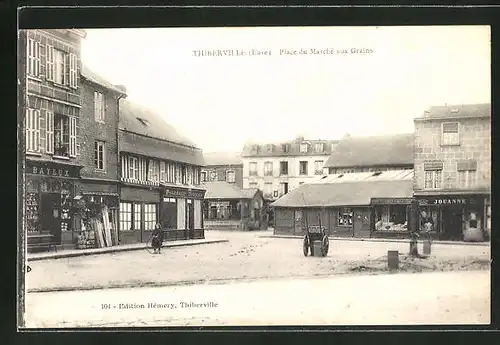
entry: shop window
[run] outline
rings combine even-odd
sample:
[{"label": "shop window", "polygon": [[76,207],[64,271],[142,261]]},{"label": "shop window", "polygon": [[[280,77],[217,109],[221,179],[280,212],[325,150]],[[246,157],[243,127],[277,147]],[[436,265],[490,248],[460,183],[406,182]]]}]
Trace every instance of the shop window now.
[{"label": "shop window", "polygon": [[226,181],[229,183],[235,183],[235,171],[233,170],[228,170],[226,173]]},{"label": "shop window", "polygon": [[177,200],[174,198],[165,198],[163,199],[162,222],[162,227],[165,229],[177,229]]},{"label": "shop window", "polygon": [[207,180],[207,172],[205,171],[201,171],[201,182],[206,182]]},{"label": "shop window", "polygon": [[256,176],[258,175],[257,168],[257,162],[250,162],[249,165],[249,175],[252,176]]},{"label": "shop window", "polygon": [[39,125],[40,119],[40,111],[36,109],[27,109],[26,116],[26,151],[29,152],[38,153],[40,150],[40,129]]},{"label": "shop window", "polygon": [[26,223],[26,227],[28,235],[38,232],[39,226],[39,194],[36,192],[27,192],[25,200],[26,206],[26,212],[25,217]]},{"label": "shop window", "polygon": [[147,230],[153,230],[155,227],[156,222],[157,224],[157,205],[155,204],[145,204],[144,207],[144,229]]},{"label": "shop window", "polygon": [[123,231],[127,231],[132,230],[132,203],[125,202],[121,202],[120,205],[120,230]]},{"label": "shop window", "polygon": [[353,213],[351,209],[349,208],[341,208],[338,215],[338,226],[352,226]]},{"label": "shop window", "polygon": [[408,214],[409,210],[407,205],[386,205],[382,206],[375,206],[375,230],[380,231],[408,231],[407,224]]},{"label": "shop window", "polygon": [[441,142],[442,146],[447,146],[460,145],[459,134],[459,123],[457,122],[444,122],[446,123],[442,123],[442,135]]},{"label": "shop window", "polygon": [[299,164],[299,174],[302,175],[307,175],[308,173],[308,162],[306,161],[300,161]]},{"label": "shop window", "polygon": [[280,162],[280,175],[288,175],[288,163],[287,161],[284,161]]},{"label": "shop window", "polygon": [[97,170],[104,171],[106,166],[106,156],[105,143],[102,141],[95,141],[94,154],[94,159],[95,167]]},{"label": "shop window", "polygon": [[438,223],[438,209],[437,207],[425,206],[420,206],[419,209],[419,223],[420,231],[425,231],[429,227],[427,223],[431,224],[430,228],[432,228],[429,230],[435,230]]}]

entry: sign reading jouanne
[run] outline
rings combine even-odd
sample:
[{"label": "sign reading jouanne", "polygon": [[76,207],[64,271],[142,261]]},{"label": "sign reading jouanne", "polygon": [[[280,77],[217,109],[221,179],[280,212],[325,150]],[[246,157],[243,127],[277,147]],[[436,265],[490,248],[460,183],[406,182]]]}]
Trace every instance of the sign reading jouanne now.
[{"label": "sign reading jouanne", "polygon": [[171,189],[170,189],[165,189],[164,197],[181,198],[186,198],[203,199],[204,195],[204,191],[194,190]]},{"label": "sign reading jouanne", "polygon": [[26,160],[26,173],[35,175],[53,177],[61,177],[80,178],[80,166],[67,165],[50,162],[38,162]]},{"label": "sign reading jouanne", "polygon": [[429,200],[425,199],[419,200],[419,204],[423,205],[427,205],[431,204],[436,205],[449,205],[454,204],[463,205],[472,204],[476,204],[477,202],[475,199],[471,198],[454,198],[451,197],[447,198],[443,198],[431,199]]}]

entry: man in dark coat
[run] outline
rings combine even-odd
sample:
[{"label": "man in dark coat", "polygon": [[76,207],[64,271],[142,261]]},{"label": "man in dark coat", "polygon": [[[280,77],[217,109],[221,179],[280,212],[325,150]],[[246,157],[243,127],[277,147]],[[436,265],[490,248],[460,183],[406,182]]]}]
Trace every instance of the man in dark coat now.
[{"label": "man in dark coat", "polygon": [[152,239],[151,243],[153,248],[154,248],[154,252],[156,255],[156,253],[160,254],[163,240],[163,231],[161,228],[161,224],[157,223],[152,233]]}]

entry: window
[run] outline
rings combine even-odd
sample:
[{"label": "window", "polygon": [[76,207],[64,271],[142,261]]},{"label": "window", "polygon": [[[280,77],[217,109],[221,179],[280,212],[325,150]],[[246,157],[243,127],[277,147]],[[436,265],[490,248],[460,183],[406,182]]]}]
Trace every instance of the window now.
[{"label": "window", "polygon": [[267,151],[268,153],[272,153],[274,149],[274,145],[270,144],[268,144],[267,147]]},{"label": "window", "polygon": [[148,181],[152,181],[157,182],[159,181],[159,162],[154,160],[149,160],[148,165],[148,175],[147,177]]},{"label": "window", "polygon": [[106,166],[105,147],[105,142],[101,141],[95,141],[95,153],[94,157],[95,167],[98,170],[104,171]]},{"label": "window", "polygon": [[250,182],[249,184],[249,188],[252,189],[258,189],[258,183],[256,182]]},{"label": "window", "polygon": [[32,152],[36,153],[40,151],[40,130],[39,126],[40,118],[40,111],[35,109],[27,109],[26,116],[26,152]]},{"label": "window", "polygon": [[135,180],[139,179],[138,178],[138,159],[134,157],[129,157],[129,169],[128,178]]},{"label": "window", "polygon": [[55,49],[53,49],[53,73],[54,77],[53,81],[58,84],[65,85],[66,83],[66,54],[63,52],[59,50]]},{"label": "window", "polygon": [[94,112],[95,120],[98,122],[102,122],[102,124],[105,120],[105,118],[104,95],[102,93],[95,91],[94,94]]},{"label": "window", "polygon": [[284,161],[280,162],[280,175],[288,175],[288,162]]},{"label": "window", "polygon": [[67,157],[69,154],[69,118],[70,117],[58,114],[55,114],[54,141],[54,153],[56,156]]},{"label": "window", "polygon": [[162,216],[163,214],[162,221],[162,227],[165,229],[177,229],[177,200],[174,198],[163,197]]},{"label": "window", "polygon": [[270,182],[265,182],[264,184],[264,188],[263,192],[264,196],[268,196],[266,197],[272,196],[272,183]]},{"label": "window", "polygon": [[226,181],[229,183],[235,183],[235,171],[233,170],[228,170],[226,173]]},{"label": "window", "polygon": [[322,160],[316,160],[314,164],[314,168],[316,176],[317,175],[322,175],[323,173],[323,167],[324,161]]},{"label": "window", "polygon": [[299,174],[302,175],[307,175],[308,173],[308,162],[306,161],[300,161],[299,164]]},{"label": "window", "polygon": [[289,189],[288,191],[288,184],[287,182],[283,182],[281,183],[280,184],[280,195],[284,195],[288,193]]},{"label": "window", "polygon": [[425,188],[428,189],[436,189],[441,188],[442,172],[441,170],[429,170],[425,171]]},{"label": "window", "polygon": [[459,188],[473,188],[475,187],[476,175],[476,171],[474,170],[460,170],[462,171],[458,171],[459,183]]},{"label": "window", "polygon": [[456,145],[460,145],[459,136],[459,126],[458,122],[444,122],[446,123],[442,123],[442,145],[445,146]]},{"label": "window", "polygon": [[301,143],[300,146],[300,152],[303,153],[307,153],[308,151],[308,144],[306,143]]},{"label": "window", "polygon": [[38,77],[40,73],[40,43],[31,38],[27,40],[27,46],[28,68],[28,74],[32,76]]},{"label": "window", "polygon": [[338,226],[352,226],[352,222],[353,214],[351,209],[349,208],[341,208],[338,215]]},{"label": "window", "polygon": [[186,182],[188,185],[192,185],[194,180],[194,170],[192,166],[187,166],[186,171],[187,176],[186,178]]},{"label": "window", "polygon": [[282,144],[282,150],[284,153],[288,153],[290,148],[289,144]]},{"label": "window", "polygon": [[267,176],[272,176],[273,174],[273,162],[265,162],[264,165],[264,175]]},{"label": "window", "polygon": [[335,168],[330,168],[332,167],[328,168],[328,174],[335,174],[337,173],[337,169]]},{"label": "window", "polygon": [[201,171],[201,182],[206,182],[207,180],[207,172],[205,171]]},{"label": "window", "polygon": [[121,202],[120,205],[120,230],[123,231],[127,231],[132,230],[132,203],[125,202]]},{"label": "window", "polygon": [[142,214],[141,209],[141,205],[140,203],[136,203],[135,205],[134,203],[134,229],[137,230],[141,230],[141,222],[142,218],[141,216]]},{"label": "window", "polygon": [[407,221],[408,217],[409,207],[406,205],[388,205],[378,206],[378,205],[374,207],[375,225],[375,231],[408,231]]},{"label": "window", "polygon": [[54,153],[54,114],[55,113],[47,111],[49,112],[46,112],[46,153],[50,154]]},{"label": "window", "polygon": [[153,230],[157,221],[157,205],[155,204],[144,204],[144,222],[145,224],[144,229],[147,230]]},{"label": "window", "polygon": [[194,185],[200,185],[201,171],[199,167],[193,167],[193,174],[194,182],[193,180]]},{"label": "window", "polygon": [[257,170],[257,162],[250,162],[249,167],[249,175],[252,176],[256,176],[258,175]]},{"label": "window", "polygon": [[159,166],[160,174],[159,178],[161,182],[165,182],[166,180],[166,163],[164,161],[160,161]]},{"label": "window", "polygon": [[316,143],[315,146],[315,151],[318,152],[323,152],[324,150],[324,143]]},{"label": "window", "polygon": [[183,184],[187,184],[187,167],[183,165],[182,167],[181,165],[181,183]]}]

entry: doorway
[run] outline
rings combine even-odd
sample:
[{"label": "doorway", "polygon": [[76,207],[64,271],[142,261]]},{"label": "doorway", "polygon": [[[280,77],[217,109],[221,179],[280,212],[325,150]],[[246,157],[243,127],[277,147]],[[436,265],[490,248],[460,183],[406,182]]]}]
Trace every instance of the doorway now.
[{"label": "doorway", "polygon": [[61,195],[58,193],[42,193],[41,198],[41,227],[42,232],[48,232],[54,236],[54,241],[59,244],[61,243],[61,209],[60,205],[61,199]]},{"label": "doorway", "polygon": [[462,227],[462,220],[463,210],[460,205],[449,205],[441,208],[442,222],[442,229],[441,238],[445,240],[454,240],[458,241],[462,240],[463,236]]},{"label": "doorway", "polygon": [[194,208],[193,201],[190,199],[187,200],[186,215],[186,228],[188,232],[188,238],[193,240],[194,236]]}]

